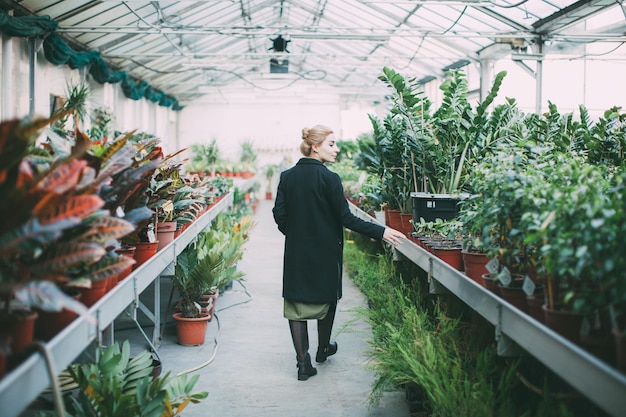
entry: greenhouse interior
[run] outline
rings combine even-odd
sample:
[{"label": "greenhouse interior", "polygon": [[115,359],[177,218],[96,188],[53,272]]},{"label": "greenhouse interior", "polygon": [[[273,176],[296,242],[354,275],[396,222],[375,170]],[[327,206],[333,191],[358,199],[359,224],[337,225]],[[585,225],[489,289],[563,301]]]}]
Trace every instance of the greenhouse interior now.
[{"label": "greenhouse interior", "polygon": [[[626,51],[626,3],[617,0],[0,0],[0,192],[0,414],[4,417],[52,416],[387,417],[622,417],[626,415]],[[330,281],[333,300],[291,296],[292,278],[318,289]],[[324,234],[335,224],[340,250]],[[291,311],[322,306],[322,314]],[[321,273],[330,262],[332,274]]]}]

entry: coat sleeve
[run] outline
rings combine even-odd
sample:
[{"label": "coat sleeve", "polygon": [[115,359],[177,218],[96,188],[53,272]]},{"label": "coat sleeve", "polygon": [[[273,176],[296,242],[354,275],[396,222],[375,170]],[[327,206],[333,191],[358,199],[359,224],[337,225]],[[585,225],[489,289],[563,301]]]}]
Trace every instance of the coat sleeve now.
[{"label": "coat sleeve", "polygon": [[379,225],[374,223],[365,221],[352,214],[349,208],[348,203],[345,197],[343,187],[340,178],[337,174],[333,173],[331,181],[330,193],[329,198],[337,213],[339,213],[342,225],[351,230],[365,235],[374,239],[381,240],[385,231],[385,227]]},{"label": "coat sleeve", "polygon": [[286,198],[284,189],[283,184],[283,177],[284,173],[281,173],[276,195],[274,208],[273,209],[273,216],[276,223],[280,232],[286,235],[287,221],[287,217]]}]

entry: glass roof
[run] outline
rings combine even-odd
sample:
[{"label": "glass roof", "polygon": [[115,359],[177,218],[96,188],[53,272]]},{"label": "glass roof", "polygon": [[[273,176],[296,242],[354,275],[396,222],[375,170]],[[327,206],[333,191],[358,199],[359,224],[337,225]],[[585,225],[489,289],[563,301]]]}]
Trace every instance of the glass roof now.
[{"label": "glass roof", "polygon": [[[501,58],[512,52],[535,54],[566,50],[568,46],[584,43],[611,42],[617,47],[626,41],[625,9],[615,0],[422,0],[164,0],[159,1],[109,0],[86,2],[82,0],[23,0],[18,2],[20,10],[38,15],[47,15],[59,22],[58,33],[87,50],[98,50],[113,68],[125,71],[176,97],[183,105],[205,94],[227,88],[279,88],[299,82],[356,94],[379,94],[385,88],[377,79],[383,67],[388,66],[418,79],[444,76],[445,68],[478,63],[483,59]],[[286,41],[286,51],[271,50],[278,35]],[[270,69],[270,59],[275,60],[274,73]]]}]

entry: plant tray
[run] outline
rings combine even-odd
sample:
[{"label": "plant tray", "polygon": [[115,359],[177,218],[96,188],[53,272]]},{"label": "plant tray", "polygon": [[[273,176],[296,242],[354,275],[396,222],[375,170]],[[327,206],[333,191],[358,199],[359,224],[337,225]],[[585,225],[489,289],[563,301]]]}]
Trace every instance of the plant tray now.
[{"label": "plant tray", "polygon": [[468,195],[463,194],[459,195],[445,194],[437,194],[422,192],[411,192],[413,221],[419,223],[421,217],[427,222],[431,222],[438,218],[444,220],[453,220],[458,214],[458,203]]}]

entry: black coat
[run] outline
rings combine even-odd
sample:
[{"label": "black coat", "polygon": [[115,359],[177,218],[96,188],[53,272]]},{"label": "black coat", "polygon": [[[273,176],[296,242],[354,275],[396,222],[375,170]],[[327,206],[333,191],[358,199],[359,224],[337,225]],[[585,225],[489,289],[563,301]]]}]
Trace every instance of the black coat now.
[{"label": "black coat", "polygon": [[343,234],[344,227],[376,239],[382,239],[385,227],[361,220],[350,212],[339,176],[326,168],[320,161],[310,158],[301,158],[295,166],[281,173],[273,213],[278,228],[285,236],[284,266],[283,273],[283,297],[290,300],[311,303],[327,303],[337,301],[342,295],[341,280],[342,276]]}]

